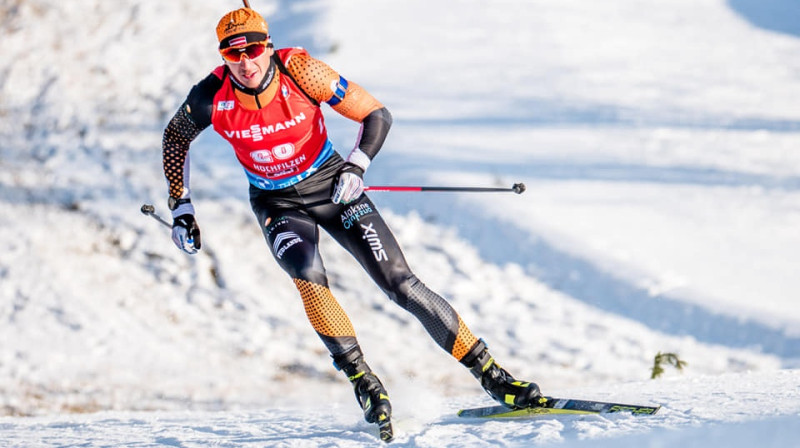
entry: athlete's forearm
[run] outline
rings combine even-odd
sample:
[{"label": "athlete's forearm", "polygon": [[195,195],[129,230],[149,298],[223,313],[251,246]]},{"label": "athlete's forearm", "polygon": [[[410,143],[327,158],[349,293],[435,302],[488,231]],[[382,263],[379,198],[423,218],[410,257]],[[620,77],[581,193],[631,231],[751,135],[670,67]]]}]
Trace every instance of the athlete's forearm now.
[{"label": "athlete's forearm", "polygon": [[196,125],[186,109],[186,104],[183,104],[170,121],[164,132],[162,142],[162,156],[164,173],[167,180],[170,196],[177,198],[188,197],[188,176],[187,157],[191,142],[197,137],[203,129]]},{"label": "athlete's forearm", "polygon": [[362,128],[356,146],[353,151],[348,157],[348,161],[357,165],[365,170],[380,150],[387,136],[392,124],[392,116],[384,106],[373,111],[366,116],[362,122]]}]

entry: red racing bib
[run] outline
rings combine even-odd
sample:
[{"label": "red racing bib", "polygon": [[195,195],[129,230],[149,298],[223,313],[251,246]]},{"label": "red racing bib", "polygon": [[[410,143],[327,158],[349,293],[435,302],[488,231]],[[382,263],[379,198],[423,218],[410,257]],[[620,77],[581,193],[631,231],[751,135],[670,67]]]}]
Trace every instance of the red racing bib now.
[{"label": "red racing bib", "polygon": [[[279,88],[273,100],[259,110],[247,110],[237,99],[229,74],[226,74],[220,89],[214,97],[212,119],[213,129],[232,145],[238,160],[243,167],[250,183],[259,188],[269,190],[285,188],[301,181],[309,176],[333,154],[334,150],[328,138],[321,109],[304,94],[290,77],[282,74],[279,78]],[[215,71],[222,76],[224,72],[222,66]],[[289,54],[280,52],[282,59]]]}]

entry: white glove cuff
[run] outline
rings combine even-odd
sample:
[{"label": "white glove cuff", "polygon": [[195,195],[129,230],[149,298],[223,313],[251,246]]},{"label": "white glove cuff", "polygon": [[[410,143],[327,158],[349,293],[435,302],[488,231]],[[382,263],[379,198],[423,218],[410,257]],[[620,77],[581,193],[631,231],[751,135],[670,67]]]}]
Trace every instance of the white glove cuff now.
[{"label": "white glove cuff", "polygon": [[360,150],[360,148],[356,147],[351,152],[348,157],[346,161],[359,167],[360,167],[365,173],[371,162],[371,161],[367,154]]}]

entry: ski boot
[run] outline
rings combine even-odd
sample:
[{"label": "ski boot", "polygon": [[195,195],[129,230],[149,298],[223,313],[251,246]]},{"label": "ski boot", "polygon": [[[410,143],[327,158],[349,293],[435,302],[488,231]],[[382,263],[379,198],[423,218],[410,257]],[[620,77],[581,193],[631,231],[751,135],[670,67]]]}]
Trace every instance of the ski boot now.
[{"label": "ski boot", "polygon": [[491,397],[502,405],[514,409],[519,409],[543,406],[547,400],[542,395],[537,384],[530,382],[519,381],[515,379],[504,369],[497,364],[489,353],[484,342],[480,339],[473,348],[461,361],[480,382],[482,386]]},{"label": "ski boot", "polygon": [[393,438],[393,431],[391,423],[391,406],[388,395],[383,385],[364,360],[361,350],[357,347],[349,352],[334,357],[334,366],[345,373],[353,386],[356,398],[364,413],[365,420],[369,423],[378,424],[380,437],[383,441],[388,442]]}]

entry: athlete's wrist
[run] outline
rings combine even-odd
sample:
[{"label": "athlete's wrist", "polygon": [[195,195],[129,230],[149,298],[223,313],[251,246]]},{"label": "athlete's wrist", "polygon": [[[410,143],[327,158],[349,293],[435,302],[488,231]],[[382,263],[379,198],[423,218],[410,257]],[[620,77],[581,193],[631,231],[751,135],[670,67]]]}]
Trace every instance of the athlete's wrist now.
[{"label": "athlete's wrist", "polygon": [[356,147],[351,151],[345,162],[358,167],[362,170],[362,175],[366,171],[370,164],[371,160],[367,154],[363,152],[360,148]]}]

